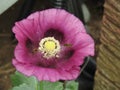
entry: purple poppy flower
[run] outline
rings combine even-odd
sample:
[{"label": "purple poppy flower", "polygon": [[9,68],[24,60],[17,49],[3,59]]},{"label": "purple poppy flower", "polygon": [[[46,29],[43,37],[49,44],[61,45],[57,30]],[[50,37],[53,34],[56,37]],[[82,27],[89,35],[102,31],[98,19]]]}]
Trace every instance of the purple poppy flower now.
[{"label": "purple poppy flower", "polygon": [[84,62],[84,58],[89,55],[93,56],[94,54],[94,42],[92,38],[87,34],[83,25],[81,21],[73,15],[61,9],[49,9],[42,11],[33,13],[27,18],[15,23],[15,26],[13,27],[13,31],[15,34],[17,41],[18,39],[18,44],[15,49],[15,57],[13,60],[13,64],[19,72],[23,73],[25,75],[30,76],[34,76],[39,80],[47,80],[53,82],[60,80],[71,80],[76,79],[79,74],[80,70],[80,65]]}]

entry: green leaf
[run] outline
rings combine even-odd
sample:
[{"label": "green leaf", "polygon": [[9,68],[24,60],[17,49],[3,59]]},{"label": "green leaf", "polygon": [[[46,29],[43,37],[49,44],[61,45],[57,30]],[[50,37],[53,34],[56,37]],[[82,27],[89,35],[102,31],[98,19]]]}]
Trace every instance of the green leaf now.
[{"label": "green leaf", "polygon": [[13,88],[12,90],[63,90],[63,83],[59,82],[56,82],[52,83],[54,82],[42,81],[38,82],[36,78],[34,77],[27,77],[24,75],[18,72],[15,72],[15,74],[11,76],[12,83],[14,87]]},{"label": "green leaf", "polygon": [[35,90],[35,88],[31,87],[28,85],[24,83],[25,84],[22,84],[13,88],[12,90]]},{"label": "green leaf", "polygon": [[51,82],[45,81],[41,81],[39,84],[38,90],[63,90],[63,83],[59,82]]},{"label": "green leaf", "polygon": [[68,81],[66,84],[66,89],[64,90],[78,90],[78,83],[74,81]]},{"label": "green leaf", "polygon": [[[35,77],[27,77],[22,74],[18,72],[15,72],[15,74],[11,76],[13,86],[14,86],[12,90],[63,90],[64,86],[63,88],[63,83],[61,82],[55,82],[41,81],[39,83]],[[69,81],[64,85],[66,85],[65,88],[65,90],[78,90],[78,83],[74,81]]]},{"label": "green leaf", "polygon": [[27,85],[32,87],[35,88],[37,87],[37,84],[38,82],[35,77],[27,77],[22,74],[18,72],[15,72],[15,74],[11,76],[13,86],[18,86],[24,83]]}]

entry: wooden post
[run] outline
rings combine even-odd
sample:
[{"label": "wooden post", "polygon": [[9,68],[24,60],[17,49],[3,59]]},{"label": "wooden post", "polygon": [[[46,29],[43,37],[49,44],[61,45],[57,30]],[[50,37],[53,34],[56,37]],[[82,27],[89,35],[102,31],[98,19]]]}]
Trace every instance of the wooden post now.
[{"label": "wooden post", "polygon": [[99,47],[99,53],[97,59],[97,69],[95,77],[95,83],[94,90],[120,90],[120,0],[105,0],[104,9],[104,14],[102,22],[102,25],[100,33],[100,41],[101,43]]}]

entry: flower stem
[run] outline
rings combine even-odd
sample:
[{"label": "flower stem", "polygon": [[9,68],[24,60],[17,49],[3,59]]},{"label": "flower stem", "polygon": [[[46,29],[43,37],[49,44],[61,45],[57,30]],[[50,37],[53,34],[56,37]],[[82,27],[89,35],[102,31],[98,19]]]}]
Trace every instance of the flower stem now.
[{"label": "flower stem", "polygon": [[41,90],[45,89],[43,87],[43,81],[40,81],[40,90]]},{"label": "flower stem", "polygon": [[44,81],[40,81],[38,84],[38,86],[37,90],[44,90],[44,86],[42,85],[44,85],[43,82]]},{"label": "flower stem", "polygon": [[67,81],[64,81],[63,84],[63,90],[67,89],[66,88],[66,85]]},{"label": "flower stem", "polygon": [[79,76],[83,71],[89,62],[90,61],[90,57],[87,57],[87,60],[84,65],[81,69],[80,74],[79,72]]}]

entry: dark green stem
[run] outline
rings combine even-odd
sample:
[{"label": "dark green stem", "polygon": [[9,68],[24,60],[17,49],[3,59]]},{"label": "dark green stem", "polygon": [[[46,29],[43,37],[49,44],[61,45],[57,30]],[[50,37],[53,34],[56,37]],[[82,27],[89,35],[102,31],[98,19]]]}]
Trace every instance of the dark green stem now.
[{"label": "dark green stem", "polygon": [[66,85],[67,81],[64,81],[63,84],[63,90],[67,89],[66,88]]},{"label": "dark green stem", "polygon": [[38,82],[37,87],[37,89],[35,90],[44,90],[43,81],[39,81],[41,82]]}]

